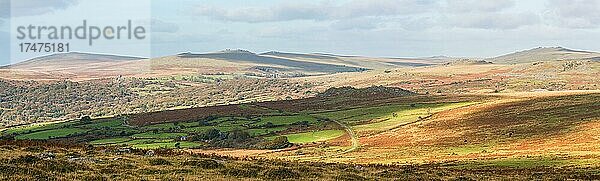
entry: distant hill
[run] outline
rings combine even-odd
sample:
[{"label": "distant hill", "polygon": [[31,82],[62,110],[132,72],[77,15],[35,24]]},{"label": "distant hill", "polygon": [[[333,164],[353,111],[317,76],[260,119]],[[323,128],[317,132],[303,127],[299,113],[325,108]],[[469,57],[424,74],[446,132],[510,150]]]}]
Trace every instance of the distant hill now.
[{"label": "distant hill", "polygon": [[72,52],[67,53],[61,53],[38,57],[34,58],[21,62],[11,65],[6,66],[3,68],[9,68],[26,69],[35,67],[52,66],[62,65],[66,66],[75,65],[84,65],[89,63],[114,62],[114,63],[127,61],[145,59],[140,57],[124,56],[117,55],[99,54],[90,53]]},{"label": "distant hill", "polygon": [[275,51],[272,51],[268,52],[262,53],[259,55],[268,56],[273,56],[290,58],[294,58],[313,59],[335,59],[340,60],[337,55],[317,54],[309,54],[291,53],[279,52]]},{"label": "distant hill", "polygon": [[470,59],[460,59],[456,60],[453,60],[445,63],[442,65],[479,65],[492,64],[492,62],[484,61],[486,60]]},{"label": "distant hill", "polygon": [[[572,50],[560,47],[536,48],[487,59],[473,58],[461,58],[442,56],[407,58],[351,56],[321,53],[295,53],[272,51],[258,54],[250,51],[238,49],[230,49],[209,53],[183,53],[167,56],[147,59],[138,57],[74,52],[49,55],[30,59],[16,64],[0,67],[0,76],[5,78],[24,79],[84,79],[123,76],[158,77],[176,75],[203,74],[210,75],[219,74],[240,75],[275,78],[298,77],[332,74],[346,72],[359,72],[369,70],[390,70],[400,68],[413,68],[440,65],[446,66],[461,65],[503,64],[507,65],[523,63],[564,60],[582,60],[600,62],[600,53]],[[580,69],[588,66],[584,64]]]},{"label": "distant hill", "polygon": [[600,61],[600,53],[595,52],[574,50],[569,49],[561,47],[539,47],[533,49],[522,51],[517,52],[493,58],[486,59],[485,61],[501,64],[510,64],[527,63],[543,61],[548,61],[571,60],[585,60]]},{"label": "distant hill", "polygon": [[146,59],[139,57],[125,56],[102,54],[86,53],[72,52],[70,53],[63,53],[55,54],[34,58],[14,64],[0,67],[0,75],[7,78],[22,79],[54,79],[99,78],[126,75],[136,75],[148,67],[141,66],[137,63]]},{"label": "distant hill", "polygon": [[445,62],[445,60],[435,58],[397,58],[375,57],[355,56],[341,55],[322,53],[303,54],[299,53],[295,53],[277,52],[274,51],[261,54],[261,55],[266,56],[292,59],[301,61],[305,61],[320,62],[341,65],[352,66],[356,66],[371,69],[390,69],[402,67],[416,67],[429,66],[443,62]]},{"label": "distant hill", "polygon": [[264,54],[256,54],[246,50],[225,50],[220,52],[199,54],[187,53],[179,54],[178,58],[189,59],[196,58],[213,59],[234,62],[252,63],[265,66],[272,65],[280,70],[300,71],[311,72],[333,73],[342,72],[354,72],[367,70],[367,68],[352,66],[330,64],[326,62],[319,62],[303,61],[281,57],[264,56]]},{"label": "distant hill", "polygon": [[358,72],[373,69],[391,69],[401,67],[415,67],[433,65],[427,61],[420,59],[378,58],[354,56],[345,56],[329,54],[317,54],[287,53],[274,51],[258,54],[246,50],[234,49],[226,49],[226,50],[209,53],[182,53],[175,55],[146,59],[138,57],[83,53],[66,53],[49,55],[35,58],[0,68],[1,72],[8,72],[12,75],[16,75],[20,79],[39,78],[48,79],[81,78],[93,78],[117,76],[123,75],[128,76],[140,75],[145,76],[157,76],[187,74],[242,74],[263,77],[292,77],[318,75],[346,72]]}]

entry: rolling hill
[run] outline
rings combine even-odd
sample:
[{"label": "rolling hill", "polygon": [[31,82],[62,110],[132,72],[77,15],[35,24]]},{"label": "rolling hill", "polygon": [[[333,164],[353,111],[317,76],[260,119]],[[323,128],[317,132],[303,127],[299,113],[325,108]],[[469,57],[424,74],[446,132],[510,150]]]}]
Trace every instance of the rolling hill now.
[{"label": "rolling hill", "polygon": [[182,53],[174,55],[148,59],[135,57],[85,53],[72,53],[56,54],[35,58],[0,68],[0,74],[9,74],[3,77],[18,79],[83,79],[124,76],[154,77],[168,75],[197,74],[242,74],[252,76],[277,78],[278,77],[295,77],[331,74],[345,72],[359,72],[378,69],[390,69],[402,67],[417,67],[433,65],[439,58],[417,58],[413,59],[397,58],[377,58],[354,56],[345,56],[329,54],[307,54],[275,52],[275,51],[258,54],[249,51],[237,49],[227,49],[222,51],[207,53]]},{"label": "rolling hill", "polygon": [[34,58],[18,63],[2,67],[0,67],[0,73],[4,78],[19,79],[67,79],[84,77],[89,78],[99,78],[108,76],[127,75],[131,75],[138,74],[133,70],[139,70],[139,67],[131,66],[133,62],[139,62],[144,60],[146,58],[128,56],[88,53],[73,52],[69,53],[63,53],[55,54]]},{"label": "rolling hill", "polygon": [[[600,60],[600,53],[574,50],[560,47],[552,47],[550,48],[536,48],[487,59],[471,58],[467,59],[442,56],[438,56],[415,58],[398,58],[351,56],[321,53],[292,53],[272,51],[258,54],[246,50],[230,49],[209,53],[182,53],[168,56],[146,59],[137,57],[84,53],[68,53],[43,56],[0,68],[0,74],[9,79],[89,79],[120,76],[153,77],[195,74],[218,74],[241,75],[260,77],[279,78],[300,77],[341,73],[348,72],[362,72],[368,70],[384,70],[388,71],[406,68],[414,68],[427,69],[436,65],[442,65],[449,67],[490,64],[508,66],[516,64],[539,62],[561,63],[554,68],[561,71],[566,67],[570,69],[571,65],[563,65],[560,60],[576,60],[579,68],[590,69],[588,64],[594,64]],[[540,66],[532,67],[537,72],[545,70],[538,70]],[[522,70],[529,69],[528,67],[515,67]]]},{"label": "rolling hill", "polygon": [[390,69],[402,67],[417,67],[428,66],[436,64],[443,62],[449,61],[453,58],[447,57],[442,59],[433,57],[419,58],[383,58],[375,57],[355,56],[337,55],[333,54],[317,53],[306,54],[296,53],[291,53],[271,51],[259,55],[278,58],[284,58],[302,61],[319,62],[326,62],[332,64],[350,66],[355,66],[362,67],[370,69]]},{"label": "rolling hill", "polygon": [[487,61],[500,64],[510,64],[529,63],[543,61],[548,61],[571,60],[585,60],[600,61],[600,53],[587,51],[574,50],[561,47],[539,47],[533,49],[522,51],[517,52],[492,58],[485,60]]},{"label": "rolling hill", "polygon": [[117,55],[99,54],[89,53],[71,52],[69,53],[61,53],[49,55],[33,58],[28,60],[4,67],[2,68],[9,68],[22,69],[20,68],[31,69],[36,67],[53,66],[61,65],[64,66],[85,66],[86,64],[107,63],[115,63],[136,60],[145,59],[140,57],[123,56]]},{"label": "rolling hill", "polygon": [[318,62],[304,61],[285,58],[287,57],[278,57],[264,56],[244,50],[231,50],[226,50],[213,53],[197,54],[187,53],[179,54],[178,57],[184,59],[191,59],[198,58],[222,60],[224,61],[257,64],[261,64],[267,67],[270,67],[282,71],[292,71],[296,70],[306,72],[334,73],[341,72],[354,72],[367,70],[365,68],[348,66],[344,65],[329,64],[328,62]]}]

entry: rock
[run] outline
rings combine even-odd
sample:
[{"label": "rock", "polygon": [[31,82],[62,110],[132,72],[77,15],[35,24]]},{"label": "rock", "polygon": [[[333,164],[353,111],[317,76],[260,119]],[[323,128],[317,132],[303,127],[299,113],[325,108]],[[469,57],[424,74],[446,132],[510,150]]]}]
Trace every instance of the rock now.
[{"label": "rock", "polygon": [[43,152],[45,153],[41,153],[39,156],[39,158],[43,159],[52,160],[50,159],[55,159],[56,155],[54,153],[50,152]]},{"label": "rock", "polygon": [[155,155],[155,152],[152,150],[148,150],[145,155],[146,156],[151,157]]}]

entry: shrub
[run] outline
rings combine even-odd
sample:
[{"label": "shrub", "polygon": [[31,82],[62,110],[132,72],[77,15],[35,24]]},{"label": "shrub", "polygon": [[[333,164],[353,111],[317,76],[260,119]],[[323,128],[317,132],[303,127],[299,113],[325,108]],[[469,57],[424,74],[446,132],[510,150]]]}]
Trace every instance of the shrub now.
[{"label": "shrub", "polygon": [[271,169],[267,170],[264,174],[265,177],[272,180],[291,179],[300,177],[300,174],[287,168],[278,168],[274,169]]},{"label": "shrub", "polygon": [[205,169],[216,169],[225,167],[223,165],[223,164],[211,159],[205,159],[201,160],[193,160],[184,162],[184,165],[191,166],[196,166]]},{"label": "shrub", "polygon": [[211,140],[216,139],[220,137],[222,133],[219,130],[212,128],[208,130],[207,130],[200,134],[192,138],[194,141]]},{"label": "shrub", "polygon": [[86,123],[91,123],[92,119],[91,120],[90,116],[83,116],[81,119],[82,122],[88,124]]},{"label": "shrub", "polygon": [[28,147],[24,149],[25,151],[32,152],[41,152],[45,150],[44,148],[37,146],[30,146],[32,147]]},{"label": "shrub", "polygon": [[52,171],[56,172],[65,173],[75,172],[79,170],[89,170],[89,167],[86,166],[81,164],[69,162],[61,160],[43,160],[40,165],[40,169],[47,171]]},{"label": "shrub", "polygon": [[264,142],[259,145],[258,147],[262,149],[280,149],[288,147],[292,145],[289,141],[287,137],[283,136],[278,136],[280,137],[277,137],[273,140]]},{"label": "shrub", "polygon": [[11,160],[11,163],[16,164],[33,164],[41,160],[41,159],[35,156],[29,155],[23,155],[25,156],[21,156],[15,159]]},{"label": "shrub", "polygon": [[342,174],[335,176],[335,180],[339,180],[354,181],[359,181],[366,180],[366,178],[356,174],[347,173],[343,173],[345,174]]},{"label": "shrub", "polygon": [[227,168],[220,172],[223,174],[231,176],[238,177],[254,178],[258,177],[258,172],[257,170],[247,169],[241,169],[231,168]]},{"label": "shrub", "polygon": [[157,165],[171,165],[171,163],[167,160],[160,158],[155,158],[157,159],[153,159],[149,160],[150,165],[156,166]]}]

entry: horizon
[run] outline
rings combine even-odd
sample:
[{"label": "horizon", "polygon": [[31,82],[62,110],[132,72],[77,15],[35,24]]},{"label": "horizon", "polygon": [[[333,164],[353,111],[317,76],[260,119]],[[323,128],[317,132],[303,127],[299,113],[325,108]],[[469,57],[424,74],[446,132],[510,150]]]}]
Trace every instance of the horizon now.
[{"label": "horizon", "polygon": [[76,51],[60,53],[53,53],[30,58],[29,59],[21,60],[17,62],[13,62],[8,64],[0,64],[0,66],[8,66],[17,64],[40,58],[45,57],[56,55],[69,54],[87,54],[92,55],[115,56],[128,57],[132,58],[147,59],[151,59],[163,57],[172,56],[185,53],[200,54],[217,53],[221,51],[230,50],[241,50],[248,51],[251,53],[259,55],[264,53],[275,52],[281,53],[304,54],[320,54],[324,55],[345,56],[359,57],[372,58],[398,58],[417,59],[424,58],[441,57],[456,58],[479,59],[488,59],[506,55],[519,52],[534,50],[540,48],[563,48],[568,50],[577,51],[592,52],[596,53],[596,51],[587,50],[558,46],[539,46],[531,48],[522,50],[517,50],[510,52],[489,57],[478,57],[456,56],[438,55],[434,55],[418,57],[407,57],[397,56],[393,57],[383,56],[376,56],[354,55],[341,54],[326,52],[286,52],[274,50],[257,52],[251,51],[246,49],[236,48],[235,49],[231,48],[224,49],[205,52],[199,52],[187,51],[176,53],[169,55],[160,56],[156,57],[141,57],[132,55],[118,54],[105,53],[95,52],[84,52]]},{"label": "horizon", "polygon": [[[130,12],[126,5],[117,5],[104,2],[77,0],[53,0],[41,5],[34,5],[35,0],[15,1],[20,5],[15,5],[9,0],[0,0],[0,11],[0,53],[0,66],[42,56],[38,55],[16,55],[8,50],[17,46],[8,39],[14,38],[13,27],[20,23],[30,23],[41,18],[50,22],[76,23],[81,21],[81,13],[92,7],[106,7],[111,9],[91,13],[106,19],[117,20],[108,23],[120,23],[123,17],[117,16],[125,11],[133,17],[138,17],[149,24],[151,36],[144,47],[116,47],[122,45],[105,41],[94,47],[77,46],[73,51],[102,53],[155,58],[189,51],[198,52],[208,52],[238,47],[255,52],[266,52],[271,51],[309,53],[321,52],[342,55],[373,57],[402,57],[413,58],[437,56],[488,58],[537,47],[563,47],[596,52],[600,52],[600,25],[600,13],[587,10],[600,8],[600,1],[535,0],[526,2],[513,0],[476,1],[472,0],[459,2],[444,0],[402,0],[352,1],[348,0],[287,2],[278,0],[258,1],[195,1],[137,0],[144,5],[135,12]],[[13,12],[9,9],[17,9],[22,4],[28,5],[25,11]],[[103,25],[108,24],[100,20],[91,21]]]}]

